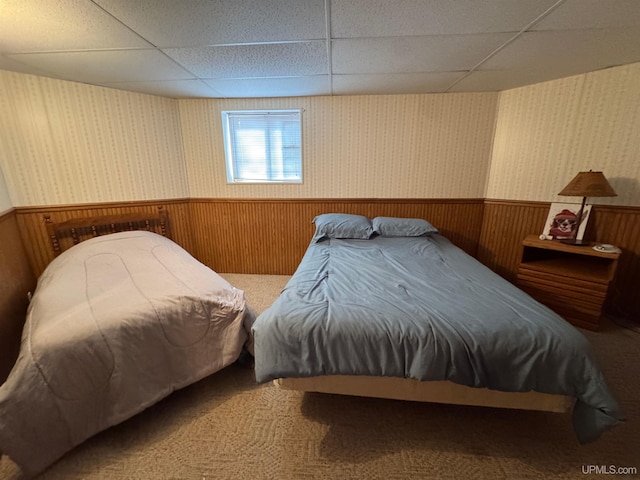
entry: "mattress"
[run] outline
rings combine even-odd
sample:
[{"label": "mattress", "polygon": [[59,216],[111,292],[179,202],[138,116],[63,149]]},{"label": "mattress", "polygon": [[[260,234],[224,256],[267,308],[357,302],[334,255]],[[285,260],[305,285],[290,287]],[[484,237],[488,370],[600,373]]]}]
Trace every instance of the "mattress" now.
[{"label": "mattress", "polygon": [[391,237],[375,236],[369,239],[325,239],[311,243],[294,275],[274,304],[259,316],[253,326],[256,378],[260,383],[280,378],[298,378],[333,375],[395,377],[426,381],[447,381],[466,386],[508,392],[536,392],[574,397],[573,422],[579,441],[593,441],[607,428],[619,422],[622,414],[597,365],[588,342],[580,332],[552,311],[472,258],[440,234],[417,237]]},{"label": "mattress", "polygon": [[28,310],[19,357],[7,380],[0,388],[0,450],[7,454],[29,475],[41,471],[69,450],[91,436],[136,414],[174,391],[222,369],[237,359],[248,336],[244,323],[247,318],[244,294],[170,240],[150,232],[136,231],[101,236],[81,243],[64,252],[50,264],[40,278]]}]

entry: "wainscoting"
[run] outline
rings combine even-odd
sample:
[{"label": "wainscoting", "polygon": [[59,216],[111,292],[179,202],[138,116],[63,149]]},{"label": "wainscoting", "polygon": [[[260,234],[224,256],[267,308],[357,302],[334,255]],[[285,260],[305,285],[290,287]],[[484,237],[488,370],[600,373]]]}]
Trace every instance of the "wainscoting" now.
[{"label": "wainscoting", "polygon": [[309,243],[314,232],[313,218],[322,213],[338,212],[364,215],[371,218],[377,216],[394,216],[426,218],[458,246],[475,256],[482,223],[483,199],[337,199],[269,200],[192,199],[190,203],[196,256],[204,263],[221,272],[268,274],[293,274]]},{"label": "wainscoting", "polygon": [[[631,320],[640,323],[640,297],[637,293],[640,282],[640,207],[596,206],[592,208],[585,234],[587,240],[613,244],[621,248],[623,252],[619,260],[617,274],[610,292],[605,308],[612,313],[625,316]],[[521,254],[521,242],[527,234],[542,233],[549,209],[550,204],[542,202],[525,202],[494,200],[486,199],[485,203],[482,232],[479,241],[477,257],[480,261],[510,281],[514,282]]]},{"label": "wainscoting", "polygon": [[0,272],[2,272],[2,280],[0,284],[0,385],[4,382],[17,357],[20,343],[20,336],[23,326],[28,303],[27,293],[35,288],[36,279],[29,264],[20,235],[15,210],[11,210],[0,217]]},{"label": "wainscoting", "polygon": [[159,205],[163,205],[169,213],[170,227],[173,240],[188,251],[194,253],[191,230],[191,222],[189,216],[189,204],[187,199],[179,199],[175,200],[166,200],[73,205],[63,205],[47,207],[17,207],[17,218],[21,234],[25,242],[26,252],[34,274],[38,277],[54,257],[50,241],[48,237],[44,222],[44,214],[50,215],[51,221],[56,222],[62,222],[74,218],[114,215],[126,213],[154,213]]},{"label": "wainscoting", "polygon": [[[510,281],[514,281],[521,252],[521,241],[527,234],[542,232],[550,203],[473,199],[185,199],[103,204],[16,208],[16,218],[34,276],[38,276],[53,258],[42,215],[48,213],[55,222],[77,217],[135,212],[153,212],[157,205],[164,205],[169,213],[173,239],[206,265],[221,273],[293,274],[308,245],[314,230],[312,219],[318,214],[332,212],[361,214],[369,217],[382,216],[418,217],[427,219],[458,246]],[[607,306],[614,313],[622,313],[633,319],[640,318],[640,297],[636,294],[634,286],[640,285],[640,207],[595,206],[590,216],[586,238],[620,246],[623,250],[616,279]]]},{"label": "wainscoting", "polygon": [[47,213],[55,223],[73,218],[124,213],[152,213],[159,204],[168,210],[173,239],[202,262],[219,272],[234,273],[293,274],[314,232],[312,221],[316,215],[329,212],[353,213],[368,216],[398,216],[427,218],[455,243],[472,255],[476,255],[482,223],[483,199],[421,199],[413,200],[347,199],[333,200],[319,199],[285,200],[245,199],[182,199],[139,202],[18,208],[18,222],[26,244],[27,254],[35,275],[40,275],[48,263],[54,258],[42,216]]}]

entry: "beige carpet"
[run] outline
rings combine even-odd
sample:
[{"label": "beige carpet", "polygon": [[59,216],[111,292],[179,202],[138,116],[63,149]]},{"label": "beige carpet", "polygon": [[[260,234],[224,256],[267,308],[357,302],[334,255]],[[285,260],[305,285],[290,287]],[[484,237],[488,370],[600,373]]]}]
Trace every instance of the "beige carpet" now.
[{"label": "beige carpet", "polygon": [[[255,385],[252,370],[234,365],[174,394],[132,419],[94,437],[68,454],[42,475],[42,479],[404,479],[428,478],[449,479],[526,479],[605,478],[601,475],[583,475],[590,465],[640,468],[640,370],[640,334],[610,324],[603,332],[584,332],[592,342],[606,376],[629,418],[628,422],[609,431],[597,442],[584,446],[578,445],[571,427],[569,415],[407,402],[291,392],[269,385]],[[259,313],[273,301],[289,277],[280,276],[225,274],[229,281],[246,292],[248,304]],[[0,478],[18,478],[15,466],[5,456],[0,462]]]}]

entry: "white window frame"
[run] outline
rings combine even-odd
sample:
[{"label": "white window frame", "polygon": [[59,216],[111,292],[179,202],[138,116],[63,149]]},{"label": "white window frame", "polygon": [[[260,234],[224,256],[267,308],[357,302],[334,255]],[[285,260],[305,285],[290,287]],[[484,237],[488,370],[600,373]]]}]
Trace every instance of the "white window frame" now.
[{"label": "white window frame", "polygon": [[[251,184],[255,183],[262,184],[285,184],[289,183],[296,184],[301,184],[303,180],[302,125],[302,109],[271,109],[269,110],[236,110],[222,111],[222,126],[224,143],[227,183],[232,184]],[[234,155],[234,148],[231,130],[229,126],[229,115],[245,115],[260,115],[297,114],[299,119],[300,143],[300,156],[299,160],[300,174],[300,178],[282,179],[240,179],[236,178]]]}]

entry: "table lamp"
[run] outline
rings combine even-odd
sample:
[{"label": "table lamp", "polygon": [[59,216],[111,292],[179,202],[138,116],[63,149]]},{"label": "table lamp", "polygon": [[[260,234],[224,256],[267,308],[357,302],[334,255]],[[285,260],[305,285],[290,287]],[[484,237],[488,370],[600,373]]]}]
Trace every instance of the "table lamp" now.
[{"label": "table lamp", "polygon": [[570,239],[562,240],[562,243],[574,245],[589,245],[589,242],[578,240],[577,237],[580,227],[587,197],[608,197],[617,195],[606,179],[602,172],[595,172],[591,170],[587,172],[580,172],[557,194],[563,196],[579,196],[583,197],[580,209],[576,216],[576,226]]}]

